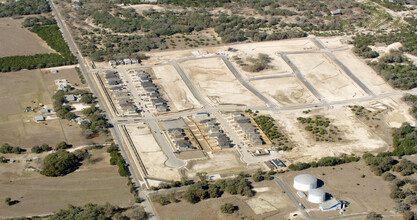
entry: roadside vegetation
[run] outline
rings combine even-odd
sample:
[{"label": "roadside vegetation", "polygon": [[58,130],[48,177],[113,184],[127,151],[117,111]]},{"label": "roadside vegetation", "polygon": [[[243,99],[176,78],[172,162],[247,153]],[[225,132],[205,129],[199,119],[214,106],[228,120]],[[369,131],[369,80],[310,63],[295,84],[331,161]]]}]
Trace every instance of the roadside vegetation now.
[{"label": "roadside vegetation", "polygon": [[[111,205],[108,203],[101,205],[93,204],[89,203],[81,207],[69,205],[67,209],[63,209],[55,213],[48,218],[52,220],[73,219],[129,219],[128,217],[122,214],[125,210],[116,206]],[[141,218],[136,219],[146,219],[146,214]]]},{"label": "roadside vegetation", "polygon": [[44,17],[40,17],[37,19],[29,18],[22,23],[27,27],[31,27],[29,30],[37,34],[41,38],[53,49],[58,53],[39,54],[24,56],[16,56],[4,57],[0,58],[0,70],[3,72],[17,71],[23,69],[28,69],[45,68],[65,65],[69,65],[77,63],[76,59],[71,53],[61,33],[57,24],[50,19]]},{"label": "roadside vegetation", "polygon": [[119,152],[115,144],[113,142],[110,147],[105,151],[110,154],[111,158],[110,159],[110,164],[113,165],[117,165],[118,167],[118,171],[120,176],[127,176],[128,174],[128,173],[125,162],[123,158]]},{"label": "roadside vegetation", "polygon": [[289,165],[289,169],[294,171],[307,169],[311,167],[312,168],[320,167],[325,166],[334,166],[338,165],[352,162],[356,162],[360,160],[360,157],[357,157],[353,155],[349,156],[335,157],[324,157],[317,161],[309,162],[311,163],[306,163],[300,162]]}]

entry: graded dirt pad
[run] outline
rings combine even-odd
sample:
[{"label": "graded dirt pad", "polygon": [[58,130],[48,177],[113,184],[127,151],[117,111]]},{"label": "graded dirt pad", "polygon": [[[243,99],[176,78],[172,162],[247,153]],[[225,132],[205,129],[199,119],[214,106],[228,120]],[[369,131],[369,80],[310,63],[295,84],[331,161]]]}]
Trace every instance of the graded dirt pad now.
[{"label": "graded dirt pad", "polygon": [[[62,141],[75,145],[89,144],[99,140],[85,140],[81,134],[81,130],[77,124],[66,120],[56,119],[49,120],[37,123],[33,121],[33,117],[41,115],[39,107],[40,103],[44,104],[47,108],[52,109],[52,96],[56,88],[54,81],[56,79],[68,79],[71,84],[80,80],[73,69],[63,70],[56,74],[52,74],[48,71],[32,70],[24,70],[17,72],[13,72],[0,74],[0,144],[7,142],[13,145],[18,145],[24,148],[29,148],[35,145],[45,144],[54,145]],[[34,108],[36,112],[23,112],[28,105]]]},{"label": "graded dirt pad", "polygon": [[217,174],[229,175],[230,174],[235,174],[241,171],[255,170],[259,168],[259,166],[255,165],[247,167],[239,159],[240,155],[234,151],[223,151],[219,152],[213,152],[208,154],[209,159],[192,161],[189,161],[187,165],[187,174],[190,178],[195,177],[196,172],[202,172],[202,171],[206,172],[210,175]]},{"label": "graded dirt pad", "polygon": [[129,191],[126,177],[122,177],[118,174],[117,167],[109,165],[109,154],[105,152],[105,148],[100,150],[89,150],[92,155],[90,161],[95,161],[95,163],[83,162],[83,164],[78,170],[63,177],[47,177],[35,172],[27,172],[22,170],[26,163],[24,157],[25,155],[30,158],[36,156],[43,158],[46,154],[5,155],[9,158],[19,159],[19,162],[12,164],[0,164],[0,194],[2,198],[10,197],[14,200],[18,200],[21,202],[9,207],[4,204],[0,205],[0,218],[4,218],[48,214],[63,209],[67,208],[69,204],[80,206],[89,203],[104,204],[107,202],[114,205],[125,207],[133,204],[133,196]]},{"label": "graded dirt pad", "polygon": [[[388,144],[382,139],[370,128],[359,120],[349,108],[342,107],[326,110],[325,109],[315,110],[311,113],[305,114],[300,111],[287,112],[278,114],[272,114],[272,117],[284,128],[289,137],[296,145],[293,150],[282,153],[283,158],[288,161],[293,162],[309,162],[327,156],[339,156],[342,154],[355,154],[362,155],[363,152],[378,152],[388,150],[389,148]],[[310,117],[314,118],[314,115],[320,115],[329,118],[332,125],[337,126],[340,131],[339,133],[342,138],[342,141],[330,142],[320,141],[316,142],[311,133],[305,130],[305,126],[297,121],[297,117]]]},{"label": "graded dirt pad", "polygon": [[202,96],[213,105],[239,105],[262,106],[265,104],[253,94],[240,84],[224,63],[220,58],[208,58],[196,61],[194,60],[181,63],[182,67],[199,90]]},{"label": "graded dirt pad", "polygon": [[154,137],[149,129],[146,125],[142,124],[138,124],[136,125],[127,125],[126,127],[132,140],[149,175],[151,177],[169,180],[176,180],[180,179],[179,170],[165,166],[166,156],[156,141]]},{"label": "graded dirt pad", "polygon": [[[307,201],[307,197],[302,199],[301,199],[296,195],[296,191],[293,187],[293,179],[296,175],[303,174],[311,174],[323,182],[323,186],[319,187],[339,200],[344,200],[350,203],[349,207],[345,211],[344,216],[362,213],[368,213],[372,211],[379,213],[394,213],[394,201],[389,196],[390,191],[389,186],[389,182],[385,181],[380,177],[374,175],[363,161],[357,162],[330,167],[311,168],[303,171],[293,171],[283,174],[278,175],[301,203],[308,209],[314,210],[309,212],[313,218],[322,219],[327,219],[331,217],[336,217],[340,216],[338,211],[333,211],[323,212],[318,209],[318,204],[314,204]],[[363,174],[365,178],[361,178]]]},{"label": "graded dirt pad", "polygon": [[202,107],[194,97],[191,92],[182,80],[178,74],[173,66],[169,65],[165,65],[161,66],[153,67],[152,69],[154,73],[157,78],[159,85],[162,85],[164,91],[168,91],[167,95],[175,107],[179,111],[195,108]]},{"label": "graded dirt pad", "polygon": [[376,94],[387,93],[395,90],[382,78],[370,67],[362,60],[356,56],[350,51],[337,51],[333,52],[334,56],[340,60],[355,76],[359,79],[372,91]]},{"label": "graded dirt pad", "polygon": [[[262,181],[264,182],[252,183],[254,192],[259,190],[257,189],[265,189],[257,193],[252,197],[246,197],[224,193],[220,198],[203,200],[195,204],[191,204],[185,201],[178,202],[163,206],[157,203],[153,204],[160,219],[175,219],[182,220],[201,219],[201,215],[206,219],[222,219],[226,220],[245,219],[253,219],[257,220],[266,219],[288,219],[289,213],[295,211],[296,209],[288,198],[287,195],[281,192],[281,188],[273,181]],[[220,212],[220,206],[225,203],[231,203],[239,209],[232,214],[224,214]]]},{"label": "graded dirt pad", "polygon": [[277,105],[284,106],[288,106],[301,104],[305,104],[318,103],[318,101],[312,93],[295,77],[287,77],[285,78],[275,78],[260,80],[250,81],[250,85],[251,85],[264,95],[266,95],[269,99],[274,101]]},{"label": "graded dirt pad", "polygon": [[24,19],[20,19],[16,20],[11,18],[0,18],[0,29],[2,30],[0,33],[0,57],[12,56],[21,55],[31,55],[38,54],[51,53],[56,52],[48,46],[43,40],[34,33],[31,32],[25,28],[22,28],[21,22],[22,23]]},{"label": "graded dirt pad", "polygon": [[338,36],[334,37],[330,37],[318,38],[316,39],[318,40],[323,44],[325,48],[333,49],[335,48],[339,48],[347,46],[346,43],[347,41],[346,37]]},{"label": "graded dirt pad", "polygon": [[323,54],[289,54],[288,57],[299,69],[301,73],[326,100],[329,101],[357,98],[363,97],[367,94],[343,72],[327,55]]}]

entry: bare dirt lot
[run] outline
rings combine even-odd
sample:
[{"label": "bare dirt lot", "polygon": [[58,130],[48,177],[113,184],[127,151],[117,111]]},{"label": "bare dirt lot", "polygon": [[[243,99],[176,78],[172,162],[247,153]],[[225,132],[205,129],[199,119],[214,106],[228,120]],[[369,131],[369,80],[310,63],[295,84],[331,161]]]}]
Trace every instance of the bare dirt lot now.
[{"label": "bare dirt lot", "polygon": [[164,153],[156,141],[151,132],[147,126],[143,124],[139,124],[135,125],[130,125],[126,126],[127,129],[137,150],[146,169],[150,177],[158,178],[162,179],[171,180],[180,180],[180,175],[178,169],[169,168],[164,164],[167,159],[166,155]]},{"label": "bare dirt lot", "polygon": [[[389,196],[389,182],[382,180],[382,178],[374,175],[363,161],[356,162],[332,167],[311,168],[301,171],[294,171],[279,175],[289,189],[291,189],[294,195],[296,192],[293,186],[293,179],[296,175],[303,174],[310,174],[323,181],[323,186],[320,188],[334,196],[336,199],[343,200],[350,202],[349,208],[346,209],[345,215],[361,213],[367,213],[373,211],[380,213],[393,213],[394,202]],[[312,217],[323,219],[340,216],[337,211],[322,212],[318,209],[318,205],[308,202],[307,198],[301,199],[297,197],[309,211]]]},{"label": "bare dirt lot", "polygon": [[289,106],[293,105],[306,104],[317,103],[318,101],[314,96],[297,78],[293,77],[287,77],[285,78],[279,78],[267,79],[251,81],[250,84],[263,94],[269,96],[270,100],[274,100],[277,105],[284,106]]},{"label": "bare dirt lot", "polygon": [[242,171],[255,170],[261,167],[257,165],[247,167],[240,161],[238,153],[234,151],[222,151],[220,152],[213,152],[208,154],[209,159],[203,160],[189,161],[187,165],[187,171],[186,175],[191,178],[194,177],[197,172],[202,172],[202,171],[206,172],[211,175],[216,174],[220,174],[224,176],[228,176],[229,175],[238,173]]},{"label": "bare dirt lot", "polygon": [[195,108],[201,107],[201,106],[192,94],[180,77],[173,66],[169,65],[165,65],[163,66],[153,67],[152,69],[154,73],[157,78],[159,85],[162,85],[164,91],[169,91],[167,95],[175,107],[179,111]]},{"label": "bare dirt lot", "polygon": [[[293,162],[297,161],[302,162],[312,161],[325,156],[338,156],[341,154],[345,154],[358,153],[360,156],[364,151],[373,152],[377,152],[389,149],[388,144],[381,138],[369,127],[361,122],[354,114],[351,110],[345,107],[334,108],[336,109],[324,110],[313,110],[312,113],[306,115],[301,112],[288,112],[272,115],[277,121],[286,131],[290,138],[296,145],[293,150],[289,151],[283,153],[283,157],[289,161]],[[336,142],[326,142],[324,141],[316,142],[311,133],[306,131],[303,124],[302,124],[297,121],[297,117],[314,117],[314,115],[320,115],[329,118],[332,125],[337,126],[340,131],[339,133],[343,140]]]},{"label": "bare dirt lot", "polygon": [[180,64],[189,76],[195,85],[200,91],[203,96],[208,101],[214,105],[224,105],[228,104],[233,105],[242,105],[261,106],[265,104],[240,84],[229,70],[222,60],[219,58],[209,58],[205,59],[202,59],[197,62],[195,61],[187,61]]},{"label": "bare dirt lot", "polygon": [[326,100],[332,101],[336,100],[356,98],[362,97],[367,94],[357,85],[334,63],[330,59],[327,55],[323,54],[292,54],[288,56],[291,60],[299,69],[305,78],[324,96]]},{"label": "bare dirt lot", "polygon": [[2,30],[0,33],[0,57],[12,56],[21,55],[30,55],[47,53],[56,52],[48,46],[43,40],[34,33],[31,32],[25,28],[22,28],[21,22],[25,19],[17,19],[17,20],[10,18],[0,18],[0,29]]},{"label": "bare dirt lot", "polygon": [[70,204],[80,206],[89,203],[105,204],[107,202],[115,205],[124,206],[128,206],[133,204],[133,196],[129,191],[126,178],[118,175],[117,166],[111,166],[109,163],[109,154],[105,152],[105,148],[98,150],[89,150],[92,155],[90,161],[94,161],[94,163],[86,161],[83,164],[78,170],[63,177],[46,177],[34,172],[27,172],[22,170],[26,163],[25,159],[37,156],[43,158],[46,154],[39,155],[31,154],[15,155],[7,154],[7,158],[19,159],[19,162],[11,164],[0,164],[0,194],[1,198],[11,197],[14,200],[19,200],[20,202],[12,206],[0,205],[0,218],[38,215],[51,213],[66,208]]},{"label": "bare dirt lot", "polygon": [[[159,217],[162,219],[179,219],[183,220],[200,219],[202,215],[206,219],[226,219],[224,220],[239,219],[287,219],[290,213],[296,210],[286,195],[287,194],[282,193],[278,185],[272,181],[265,181],[257,183],[253,183],[254,188],[253,189],[257,193],[251,198],[240,196],[236,196],[225,193],[221,198],[204,200],[196,204],[191,204],[185,201],[174,203],[164,206],[154,203],[156,209]],[[232,203],[233,205],[238,206],[238,211],[232,214],[222,214],[220,211],[220,206],[225,203]]]},{"label": "bare dirt lot", "polygon": [[[47,108],[52,109],[52,96],[56,88],[54,81],[56,79],[68,79],[71,84],[80,83],[77,75],[74,69],[65,69],[56,74],[52,74],[48,71],[32,70],[23,70],[23,71],[0,74],[0,144],[7,142],[13,145],[18,145],[24,148],[29,148],[35,145],[45,144],[53,145],[62,141],[75,145],[89,144],[93,142],[102,142],[98,139],[86,140],[81,134],[81,130],[76,123],[65,120],[55,119],[37,123],[33,121],[33,117],[41,114],[39,111],[40,107],[40,103],[44,104]],[[28,105],[36,110],[24,113],[24,110]]]}]

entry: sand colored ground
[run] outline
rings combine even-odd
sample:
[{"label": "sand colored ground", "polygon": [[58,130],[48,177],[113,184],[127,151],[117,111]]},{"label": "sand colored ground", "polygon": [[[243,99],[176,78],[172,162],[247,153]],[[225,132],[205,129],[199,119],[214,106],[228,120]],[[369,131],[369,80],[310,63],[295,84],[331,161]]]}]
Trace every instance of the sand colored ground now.
[{"label": "sand colored ground", "polygon": [[[316,110],[307,115],[300,112],[288,112],[272,115],[286,131],[290,138],[296,145],[293,150],[283,153],[283,157],[292,162],[305,162],[315,160],[322,157],[329,156],[338,156],[341,154],[346,154],[357,153],[361,156],[364,151],[373,152],[383,151],[388,149],[388,144],[372,131],[373,130],[357,119],[350,109],[343,107],[338,107],[330,110]],[[297,117],[312,117],[315,115],[320,115],[329,118],[332,124],[340,129],[340,134],[343,140],[339,142],[315,142],[311,133],[305,130],[303,125],[297,121]]]},{"label": "sand colored ground", "polygon": [[160,66],[154,67],[152,69],[158,81],[158,84],[163,86],[164,91],[169,91],[167,95],[177,110],[180,111],[188,109],[197,108],[201,106],[198,102],[194,97],[191,92],[182,80],[178,74],[173,66],[169,65]]},{"label": "sand colored ground", "polygon": [[269,100],[274,100],[277,105],[283,106],[287,106],[303,104],[309,104],[314,103],[318,101],[310,91],[295,77],[288,77],[284,78],[280,78],[259,80],[251,81],[250,84],[264,95],[268,96]]},{"label": "sand colored ground", "polygon": [[394,91],[390,85],[382,78],[370,67],[362,60],[358,57],[354,55],[352,51],[338,51],[332,53],[358,78],[372,91],[376,94],[386,93]]},{"label": "sand colored ground", "polygon": [[239,83],[220,58],[210,58],[196,61],[187,61],[180,64],[186,73],[187,73],[194,84],[200,91],[203,97],[214,105],[228,104],[237,105],[242,105],[261,106],[265,104]]},{"label": "sand colored ground", "polygon": [[[76,145],[90,144],[92,142],[100,142],[100,139],[86,140],[81,134],[81,130],[76,123],[65,120],[58,119],[37,123],[33,121],[33,117],[41,114],[39,111],[39,103],[44,104],[47,108],[52,109],[52,102],[51,98],[56,88],[54,81],[56,79],[66,79],[73,85],[76,83],[80,84],[79,79],[74,69],[65,69],[56,74],[52,74],[48,71],[32,70],[24,70],[17,72],[13,72],[0,74],[0,143],[8,142],[13,145],[18,145],[24,148],[28,148],[37,144],[39,145],[44,143],[54,145],[59,142],[64,141]],[[35,108],[35,112],[29,112],[25,113],[24,109],[28,106]]]},{"label": "sand colored ground", "polygon": [[197,48],[180,50],[160,51],[153,51],[146,54],[149,55],[149,59],[143,61],[143,65],[152,64],[166,62],[189,57],[194,57],[193,52],[198,52],[201,56],[208,55],[212,55],[223,51],[227,51],[230,47],[238,50],[235,52],[230,52],[230,56],[241,52],[242,53],[255,56],[259,53],[273,54],[280,51],[288,51],[311,50],[317,50],[318,48],[307,38],[298,38],[300,39],[295,39],[275,41],[260,42],[248,43],[244,43],[229,45],[201,47]]},{"label": "sand colored ground", "polygon": [[387,115],[386,114],[384,119],[389,126],[397,128],[401,126],[402,123],[407,122],[414,126],[416,125],[416,121],[409,113],[410,106],[408,104],[403,101],[401,96],[396,96],[398,97],[386,98],[378,101],[388,106],[390,110]]},{"label": "sand colored ground", "polygon": [[347,40],[345,36],[337,36],[335,37],[320,37],[316,38],[325,46],[325,48],[333,49],[336,48],[345,47],[347,46],[346,41],[347,43]]},{"label": "sand colored ground", "polygon": [[135,125],[126,125],[126,127],[138,152],[145,167],[150,177],[171,180],[176,180],[180,179],[180,175],[177,169],[170,168],[165,166],[166,156],[158,144],[147,126],[143,124],[137,124]]},{"label": "sand colored ground", "polygon": [[89,203],[104,204],[108,202],[112,204],[125,207],[133,204],[133,196],[129,191],[127,184],[127,178],[119,175],[117,171],[117,166],[111,166],[109,163],[109,154],[105,152],[105,148],[100,150],[90,150],[92,163],[85,161],[78,170],[63,177],[47,177],[43,176],[38,173],[26,172],[22,172],[26,163],[24,158],[30,158],[36,156],[43,158],[47,153],[42,154],[6,155],[7,158],[19,159],[20,162],[12,164],[0,164],[0,194],[2,198],[10,197],[14,200],[19,200],[20,202],[12,206],[0,205],[0,218],[38,215],[51,213],[59,210],[67,208],[69,204],[80,206]]},{"label": "sand colored ground", "polygon": [[[369,213],[370,211],[374,211],[378,213],[393,213],[394,201],[389,196],[390,191],[389,186],[389,182],[385,181],[380,177],[374,175],[363,161],[357,162],[331,167],[310,168],[306,170],[290,172],[280,175],[278,175],[297,198],[307,209],[314,210],[309,212],[312,217],[319,219],[327,219],[331,217],[337,217],[341,215],[336,211],[323,212],[318,209],[318,204],[314,204],[307,201],[307,198],[301,199],[296,196],[296,190],[292,187],[293,183],[293,179],[296,175],[303,174],[310,174],[316,177],[324,183],[320,188],[329,193],[339,200],[344,200],[350,202],[349,209],[348,207],[343,215],[348,215],[362,213]],[[365,175],[364,179],[361,175]]]},{"label": "sand colored ground", "polygon": [[357,85],[334,63],[329,59],[327,55],[323,54],[292,54],[288,56],[291,60],[299,69],[303,75],[324,98],[329,101],[340,100],[363,97],[367,94]]},{"label": "sand colored ground", "polygon": [[48,46],[43,40],[34,33],[31,32],[25,28],[22,28],[21,24],[24,19],[15,20],[11,18],[0,18],[0,29],[3,31],[0,31],[0,57],[12,56],[21,55],[28,55],[48,53],[56,52]]},{"label": "sand colored ground", "polygon": [[237,152],[233,151],[223,151],[221,152],[212,153],[208,154],[209,158],[205,160],[189,161],[187,165],[187,176],[194,177],[197,172],[201,172],[203,171],[208,173],[209,175],[218,174],[229,175],[227,174],[237,173],[241,171],[246,171],[252,169],[256,169],[260,166],[255,166],[247,167],[240,161],[240,157]]},{"label": "sand colored ground", "polygon": [[[271,188],[266,186],[267,190],[266,191],[262,190],[262,192],[257,192],[254,197],[251,198],[245,201],[257,215],[266,213],[279,210],[280,211],[284,211],[288,212],[292,209],[296,210],[294,206],[287,196],[279,190],[278,185]],[[252,190],[257,191],[257,187]]]}]

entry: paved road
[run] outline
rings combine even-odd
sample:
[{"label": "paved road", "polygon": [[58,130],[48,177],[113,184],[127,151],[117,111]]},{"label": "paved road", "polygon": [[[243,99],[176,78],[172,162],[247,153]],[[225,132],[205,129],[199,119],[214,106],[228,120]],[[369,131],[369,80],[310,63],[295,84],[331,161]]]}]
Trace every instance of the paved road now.
[{"label": "paved road", "polygon": [[[145,106],[140,106],[146,111],[143,111],[145,118],[143,122],[147,123],[158,144],[164,152],[168,159],[164,162],[168,167],[179,168],[185,166],[186,162],[177,158],[174,154],[172,150],[164,137],[160,128],[155,120],[147,120],[147,118],[153,118],[152,114],[146,110]],[[133,81],[135,80],[125,71],[119,71],[119,73],[123,75],[127,82],[127,85],[133,96],[136,101],[135,104],[141,103],[141,105],[144,105],[144,102],[137,91],[135,83]],[[132,122],[136,123],[139,121],[137,120]]]},{"label": "paved road", "polygon": [[282,58],[290,67],[293,71],[296,76],[312,93],[322,104],[324,104],[326,103],[323,96],[307,81],[301,73],[297,66],[288,58],[286,53],[282,53],[278,52],[277,54],[282,57]]},{"label": "paved road", "polygon": [[314,37],[309,39],[317,46],[337,65],[358,85],[370,96],[374,96],[375,94],[360,80],[338,59],[334,56],[332,52],[327,50],[323,50],[325,49],[324,45],[320,42],[320,40]]},{"label": "paved road", "polygon": [[283,78],[294,77],[294,74],[281,74],[279,75],[274,75],[264,76],[256,77],[248,78],[247,80],[248,82],[257,80],[272,79],[279,78]]},{"label": "paved road", "polygon": [[[94,86],[94,84],[89,74],[87,69],[83,58],[66,26],[63,22],[61,16],[58,12],[52,0],[48,0],[53,13],[56,19],[58,26],[59,26],[64,38],[68,45],[71,51],[77,59],[79,64],[80,69],[84,76],[93,94],[98,98],[98,102],[99,106],[103,111],[104,116],[107,117],[105,110],[106,109],[102,103],[102,98]],[[150,219],[156,219],[155,216],[154,211],[147,198],[148,197],[142,197],[146,200],[142,204],[145,210],[149,215]],[[123,142],[121,141],[121,137],[119,131],[114,127],[109,129],[113,137],[116,144],[122,146]],[[129,170],[131,174],[133,179],[137,186],[140,186],[140,181],[133,169],[129,165]],[[126,152],[125,153],[124,147],[120,147],[122,155],[125,159],[128,164],[132,164],[129,159]],[[139,190],[139,193],[142,194],[141,190]]]},{"label": "paved road", "polygon": [[261,100],[266,103],[267,106],[273,108],[277,108],[277,105],[271,101],[258,91],[247,83],[242,76],[236,69],[230,61],[225,56],[221,56],[222,59],[230,71],[232,72],[235,77],[241,84],[243,86],[248,90],[255,95]]},{"label": "paved road", "polygon": [[306,212],[304,207],[300,206],[300,204],[298,200],[292,195],[292,193],[279,178],[275,177],[273,177],[273,179],[282,189],[285,193],[290,199],[292,202],[305,218],[309,220],[313,220],[315,218],[313,218]]}]

